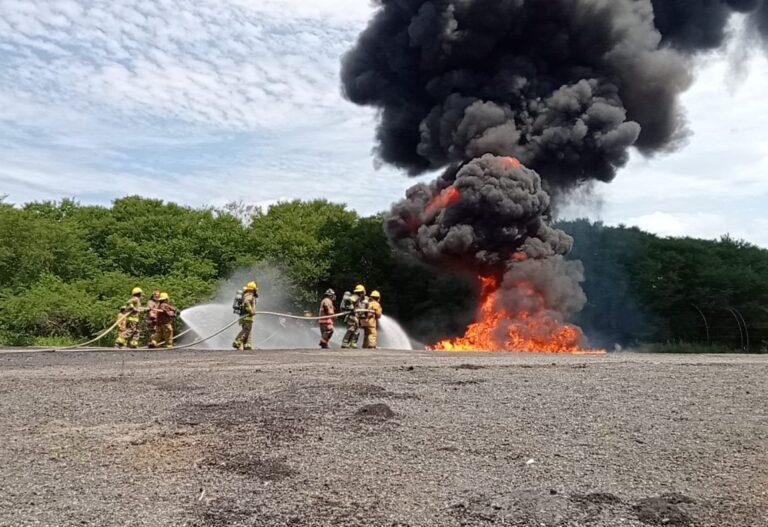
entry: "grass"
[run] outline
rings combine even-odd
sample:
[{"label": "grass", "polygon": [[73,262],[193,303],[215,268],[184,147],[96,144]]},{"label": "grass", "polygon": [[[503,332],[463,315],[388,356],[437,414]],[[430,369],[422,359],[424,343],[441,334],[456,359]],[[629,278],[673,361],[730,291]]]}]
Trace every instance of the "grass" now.
[{"label": "grass", "polygon": [[74,345],[79,342],[70,337],[37,337],[33,339],[32,344],[33,346],[50,347],[64,347]]},{"label": "grass", "polygon": [[[683,354],[721,354],[744,353],[743,350],[720,344],[713,344],[709,345],[701,343],[678,341],[671,341],[669,342],[650,344],[642,348],[645,352],[658,353]],[[756,349],[752,352],[759,352]]]}]

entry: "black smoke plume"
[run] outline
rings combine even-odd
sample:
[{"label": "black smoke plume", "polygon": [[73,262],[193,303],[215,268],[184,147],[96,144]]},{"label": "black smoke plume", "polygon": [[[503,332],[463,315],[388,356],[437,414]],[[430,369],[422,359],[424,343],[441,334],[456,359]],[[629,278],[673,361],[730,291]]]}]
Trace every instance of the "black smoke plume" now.
[{"label": "black smoke plume", "polygon": [[[687,131],[678,96],[692,84],[692,55],[721,46],[727,38],[728,21],[734,13],[747,13],[749,32],[768,35],[768,0],[379,0],[380,8],[342,64],[343,91],[352,102],[380,109],[376,157],[413,175],[445,167],[445,174],[430,185],[416,185],[394,209],[386,227],[395,246],[431,265],[465,267],[482,273],[495,268],[498,276],[525,272],[527,282],[535,283],[552,307],[567,315],[582,304],[580,264],[563,260],[573,240],[550,225],[551,203],[586,181],[611,181],[628,160],[631,146],[648,155],[676,148]],[[514,157],[531,170],[507,164],[507,157]],[[503,284],[517,284],[518,280],[505,278]]]},{"label": "black smoke plume", "polygon": [[750,13],[748,24],[749,29],[763,36],[768,36],[768,5],[762,0],[652,0],[655,17],[655,25],[663,36],[663,40],[678,49],[687,52],[695,52],[722,47],[726,39],[728,23],[734,13]]},{"label": "black smoke plume", "polygon": [[569,187],[588,180],[610,181],[626,163],[631,145],[649,155],[675,146],[684,133],[684,121],[677,97],[692,83],[690,53],[719,47],[725,39],[727,22],[734,12],[750,13],[750,24],[768,35],[768,3],[755,0],[382,0],[380,9],[343,62],[342,78],[345,95],[355,103],[381,109],[377,154],[381,160],[416,174],[471,159],[486,153],[516,157],[543,176],[549,187]]}]

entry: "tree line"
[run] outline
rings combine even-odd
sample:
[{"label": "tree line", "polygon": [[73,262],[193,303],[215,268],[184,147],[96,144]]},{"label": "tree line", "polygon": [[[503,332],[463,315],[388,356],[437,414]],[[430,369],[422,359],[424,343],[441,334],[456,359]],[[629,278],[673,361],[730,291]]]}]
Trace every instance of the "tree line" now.
[{"label": "tree line", "polygon": [[[344,205],[321,200],[284,202],[264,210],[236,203],[221,209],[197,209],[135,196],[117,200],[109,207],[82,205],[72,201],[33,203],[18,207],[0,201],[0,342],[6,345],[80,341],[110,325],[134,286],[170,292],[177,307],[183,309],[211,299],[219,285],[236,270],[259,263],[280,268],[291,284],[289,295],[295,311],[314,310],[322,292],[330,287],[343,291],[361,282],[382,292],[385,311],[399,320],[414,338],[425,342],[460,333],[471,319],[477,293],[471,277],[428,269],[391,251],[383,232],[381,216],[362,217]],[[768,251],[727,237],[719,241],[659,238],[634,228],[612,227],[580,220],[558,224],[577,239],[571,257],[584,261],[587,274],[584,286],[590,301],[577,320],[595,344],[605,346],[671,342],[708,343],[734,349],[744,348],[744,333],[730,309],[742,314],[754,352],[768,341]]]}]

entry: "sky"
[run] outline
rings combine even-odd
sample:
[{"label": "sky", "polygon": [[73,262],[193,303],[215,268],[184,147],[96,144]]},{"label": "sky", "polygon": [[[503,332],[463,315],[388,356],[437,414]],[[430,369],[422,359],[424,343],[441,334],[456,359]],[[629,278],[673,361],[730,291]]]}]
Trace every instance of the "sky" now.
[{"label": "sky", "polygon": [[[344,101],[339,85],[339,61],[369,19],[374,7],[361,0],[21,0],[0,0],[0,196],[13,203],[74,198],[83,203],[108,204],[117,197],[136,194],[199,206],[220,206],[235,200],[266,206],[282,200],[320,198],[346,203],[365,215],[385,210],[416,181],[388,167],[376,167],[373,158],[375,112]],[[716,238],[726,233],[768,247],[768,80],[768,65],[761,53],[745,53],[737,39],[731,49],[699,59],[697,81],[684,98],[691,134],[684,148],[649,160],[634,152],[630,163],[611,185],[598,185],[562,211],[563,217],[585,216],[611,224],[635,225],[660,235]]]}]

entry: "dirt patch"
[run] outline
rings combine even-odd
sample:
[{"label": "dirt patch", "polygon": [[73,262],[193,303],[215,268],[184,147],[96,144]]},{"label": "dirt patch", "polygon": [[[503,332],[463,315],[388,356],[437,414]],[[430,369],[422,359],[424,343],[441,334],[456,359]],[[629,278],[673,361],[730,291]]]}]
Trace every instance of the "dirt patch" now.
[{"label": "dirt patch", "polygon": [[231,500],[223,499],[217,499],[206,505],[198,513],[199,517],[191,522],[192,527],[226,527],[242,524],[251,518],[256,515],[256,511],[241,508]]},{"label": "dirt patch", "polygon": [[205,387],[197,385],[180,382],[164,381],[166,382],[159,382],[147,383],[159,391],[171,393],[178,393],[201,394],[207,391]]},{"label": "dirt patch", "polygon": [[649,525],[668,526],[676,526],[683,527],[693,525],[693,518],[680,506],[694,504],[694,500],[684,495],[677,493],[669,493],[661,496],[648,498],[641,500],[638,504],[633,507],[639,520]]},{"label": "dirt patch", "polygon": [[623,503],[621,499],[613,494],[598,492],[597,493],[581,494],[575,494],[571,496],[571,500],[578,503],[600,505],[615,505]]},{"label": "dirt patch", "polygon": [[445,383],[448,386],[461,386],[478,385],[487,381],[480,379],[472,379],[470,380],[466,380],[452,381]]},{"label": "dirt patch", "polygon": [[208,459],[207,465],[213,468],[264,481],[279,481],[291,477],[297,473],[286,463],[284,458],[273,458],[263,457],[257,454],[246,453],[242,453],[228,454],[220,453]]},{"label": "dirt patch", "polygon": [[205,425],[212,425],[224,429],[231,429],[239,426],[255,424],[261,416],[260,405],[261,401],[255,400],[231,400],[220,403],[198,403],[181,405],[176,413],[177,419],[183,424],[192,426]]},{"label": "dirt patch", "polygon": [[458,366],[456,366],[452,369],[461,370],[478,370],[485,369],[485,366],[470,364],[466,363],[468,364],[462,364]]},{"label": "dirt patch", "polygon": [[395,412],[387,405],[383,403],[378,403],[374,404],[368,405],[362,407],[355,412],[355,415],[359,418],[365,419],[386,420],[395,417]]},{"label": "dirt patch", "polygon": [[221,403],[195,404],[184,404],[176,407],[175,415],[176,421],[187,426],[201,427],[212,426],[221,431],[229,434],[247,432],[266,438],[276,443],[294,440],[303,436],[306,430],[305,422],[307,418],[307,412],[293,406],[257,398],[249,400],[232,400]]},{"label": "dirt patch", "polygon": [[338,389],[345,392],[350,393],[358,397],[371,398],[402,399],[417,399],[416,395],[405,393],[398,393],[387,390],[381,386],[370,384],[345,384],[343,385],[336,385]]}]

